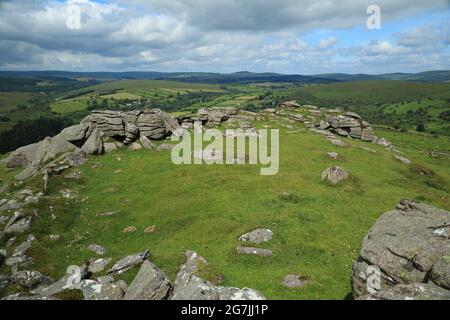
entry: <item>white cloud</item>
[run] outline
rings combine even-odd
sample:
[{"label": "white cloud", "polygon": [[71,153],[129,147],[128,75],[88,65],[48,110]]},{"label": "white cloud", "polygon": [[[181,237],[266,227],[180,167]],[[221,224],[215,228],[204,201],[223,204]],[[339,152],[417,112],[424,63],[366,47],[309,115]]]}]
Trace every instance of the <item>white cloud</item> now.
[{"label": "white cloud", "polygon": [[[67,6],[64,2],[47,0],[29,1],[0,1],[0,69],[11,69],[118,70],[205,71],[231,72],[240,70],[273,71],[288,73],[353,72],[375,72],[379,70],[402,71],[398,68],[425,68],[449,67],[449,62],[450,23],[439,26],[423,26],[379,40],[347,47],[336,36],[320,36],[313,44],[304,40],[309,30],[343,28],[365,25],[366,14],[365,7],[370,1],[342,0],[337,8],[335,2],[326,0],[279,0],[267,1],[245,0],[185,0],[111,1],[107,3],[99,3],[87,0],[76,1],[82,9],[81,30],[69,30],[66,26]],[[404,0],[392,1],[380,0],[384,21],[425,9],[441,7],[447,2],[439,0],[421,1]]]}]

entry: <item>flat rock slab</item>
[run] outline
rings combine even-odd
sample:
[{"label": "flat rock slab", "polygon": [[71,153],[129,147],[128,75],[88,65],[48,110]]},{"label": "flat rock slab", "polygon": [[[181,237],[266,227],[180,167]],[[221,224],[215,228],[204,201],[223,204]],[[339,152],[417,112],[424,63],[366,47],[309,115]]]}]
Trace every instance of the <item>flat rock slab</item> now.
[{"label": "flat rock slab", "polygon": [[95,253],[99,255],[103,255],[107,253],[107,250],[103,247],[97,244],[90,244],[87,249],[94,252]]},{"label": "flat rock slab", "polygon": [[305,286],[307,283],[307,277],[302,275],[294,275],[290,274],[292,275],[286,275],[283,280],[282,284],[286,287],[291,288],[299,288]]},{"label": "flat rock slab", "polygon": [[162,271],[149,261],[145,260],[142,265],[140,270],[131,284],[126,293],[124,299],[127,300],[163,300],[167,298],[172,289],[172,285],[166,275]]},{"label": "flat rock slab", "polygon": [[342,147],[346,147],[348,146],[347,143],[343,142],[342,140],[336,139],[329,139],[330,142],[334,145]]},{"label": "flat rock slab", "polygon": [[88,272],[93,273],[97,273],[102,272],[111,261],[113,259],[109,258],[104,258],[99,259],[93,259],[89,260],[87,265],[88,271]]},{"label": "flat rock slab", "polygon": [[255,243],[258,244],[271,240],[273,236],[273,232],[269,229],[265,229],[259,228],[243,235],[239,238],[240,241],[249,242]]},{"label": "flat rock slab", "polygon": [[272,251],[267,249],[258,248],[252,247],[237,247],[236,252],[239,254],[251,255],[255,255],[259,256],[268,257],[272,256]]},{"label": "flat rock slab", "polygon": [[108,272],[109,275],[120,274],[124,273],[134,267],[141,264],[148,258],[150,254],[149,250],[145,250],[147,251],[133,255],[128,256],[116,262],[113,266]]},{"label": "flat rock slab", "polygon": [[394,155],[395,159],[405,164],[410,164],[411,162],[410,160],[404,157],[398,155]]}]

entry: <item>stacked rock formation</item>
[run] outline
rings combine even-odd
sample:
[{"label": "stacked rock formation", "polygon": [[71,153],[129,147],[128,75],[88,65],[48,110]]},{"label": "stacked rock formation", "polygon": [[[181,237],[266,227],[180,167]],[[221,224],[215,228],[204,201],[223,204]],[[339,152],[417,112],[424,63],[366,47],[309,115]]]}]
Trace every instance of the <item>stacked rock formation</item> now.
[{"label": "stacked rock formation", "polygon": [[320,129],[329,131],[338,135],[346,137],[350,137],[363,140],[361,141],[374,142],[376,138],[374,132],[372,128],[368,122],[362,120],[360,116],[355,113],[347,112],[342,115],[332,116],[327,116],[320,124]]},{"label": "stacked rock formation", "polygon": [[109,111],[94,111],[77,125],[69,127],[53,138],[48,137],[41,141],[15,150],[5,161],[7,168],[25,167],[24,171],[15,177],[19,180],[23,180],[36,174],[43,165],[56,160],[62,155],[67,156],[71,154],[101,154],[113,150],[119,146],[133,143],[140,140],[144,148],[152,148],[151,140],[161,140],[179,128],[178,122],[168,114],[158,109],[146,109],[127,112]]}]

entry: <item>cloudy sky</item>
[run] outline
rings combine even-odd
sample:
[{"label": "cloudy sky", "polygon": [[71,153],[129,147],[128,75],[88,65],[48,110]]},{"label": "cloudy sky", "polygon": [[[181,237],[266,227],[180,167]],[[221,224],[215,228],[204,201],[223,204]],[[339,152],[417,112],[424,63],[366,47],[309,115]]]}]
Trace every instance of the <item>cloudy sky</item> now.
[{"label": "cloudy sky", "polygon": [[[450,0],[204,0],[74,0],[68,1],[46,0],[0,0],[0,70],[130,71],[194,71],[233,72],[245,70],[256,72],[268,71],[295,74],[312,74],[338,72],[355,73],[417,72],[427,70],[450,69]],[[367,7],[374,3],[381,9],[381,30],[367,29]],[[76,7],[81,14],[79,30],[76,25]]]}]

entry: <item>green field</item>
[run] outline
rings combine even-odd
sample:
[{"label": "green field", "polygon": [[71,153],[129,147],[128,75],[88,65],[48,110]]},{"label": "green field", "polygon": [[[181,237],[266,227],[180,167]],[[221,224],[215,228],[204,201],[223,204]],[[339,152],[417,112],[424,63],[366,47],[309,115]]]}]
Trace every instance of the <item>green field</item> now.
[{"label": "green field", "polygon": [[[380,214],[394,208],[402,198],[416,199],[450,210],[450,164],[448,158],[431,158],[426,154],[431,150],[448,151],[449,138],[418,134],[410,134],[384,130],[376,133],[387,137],[413,161],[413,165],[405,165],[395,160],[390,152],[379,146],[350,139],[347,149],[333,146],[321,136],[305,132],[289,132],[283,128],[280,137],[280,172],[275,176],[259,176],[259,166],[228,166],[224,165],[174,166],[170,159],[170,152],[132,151],[122,150],[96,157],[80,168],[82,179],[77,182],[71,182],[59,176],[52,178],[48,195],[38,206],[40,216],[32,230],[37,237],[31,256],[35,258],[33,268],[57,278],[63,275],[68,265],[78,264],[94,256],[86,248],[91,242],[106,246],[113,260],[149,248],[151,252],[150,260],[163,269],[173,281],[178,268],[184,261],[181,253],[187,249],[196,251],[208,259],[210,265],[201,275],[214,282],[221,274],[225,280],[220,285],[256,288],[270,299],[343,299],[349,294],[351,266],[358,254],[362,239]],[[269,258],[238,256],[235,252],[239,236],[258,227],[269,228],[274,231],[274,239],[260,246],[273,250],[273,256]],[[347,182],[334,187],[320,181],[321,171],[335,164],[344,167],[352,176]],[[308,285],[299,289],[288,289],[280,285],[284,276],[291,273],[307,275]],[[61,200],[59,191],[63,189],[77,190],[80,194],[76,200]],[[340,152],[341,160],[333,161],[325,154],[331,151]],[[121,230],[129,226],[137,226],[137,233],[124,234]],[[54,242],[48,241],[48,234],[61,234],[61,240]],[[28,185],[36,190],[41,186],[41,179],[37,178]],[[144,228],[156,225],[156,233],[144,235]],[[111,216],[101,217],[96,214],[107,211],[118,211]],[[129,284],[137,269],[126,274],[124,278]],[[434,172],[424,177],[419,168],[425,168]],[[377,150],[375,154],[362,150],[363,145]],[[52,206],[56,219],[52,221],[48,206]],[[8,180],[14,172],[3,175]],[[291,193],[289,197],[281,196],[285,192]],[[258,123],[259,128],[267,123]],[[92,168],[94,162],[100,164]]]},{"label": "green field", "polygon": [[321,85],[312,85],[300,89],[320,99],[330,100],[338,102],[349,102],[347,101],[370,103],[374,104],[379,103],[399,102],[416,100],[420,98],[426,98],[430,97],[437,98],[450,98],[450,83],[424,83],[414,82],[392,81],[362,81]]},{"label": "green field", "polygon": [[27,105],[29,100],[30,99],[32,95],[30,93],[20,92],[0,92],[0,115],[9,111],[12,111],[20,105]]}]

